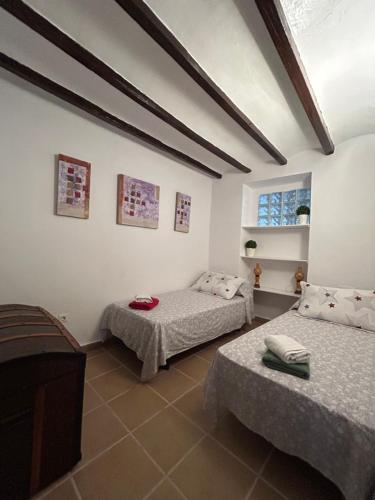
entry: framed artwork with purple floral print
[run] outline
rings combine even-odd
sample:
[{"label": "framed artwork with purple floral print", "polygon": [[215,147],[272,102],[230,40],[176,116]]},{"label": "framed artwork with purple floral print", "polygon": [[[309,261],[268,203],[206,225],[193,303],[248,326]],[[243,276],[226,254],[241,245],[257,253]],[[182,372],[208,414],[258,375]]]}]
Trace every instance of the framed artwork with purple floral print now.
[{"label": "framed artwork with purple floral print", "polygon": [[135,226],[154,229],[158,228],[159,216],[159,209],[160,187],[154,184],[121,174],[118,177],[118,189],[117,212],[117,224]]}]

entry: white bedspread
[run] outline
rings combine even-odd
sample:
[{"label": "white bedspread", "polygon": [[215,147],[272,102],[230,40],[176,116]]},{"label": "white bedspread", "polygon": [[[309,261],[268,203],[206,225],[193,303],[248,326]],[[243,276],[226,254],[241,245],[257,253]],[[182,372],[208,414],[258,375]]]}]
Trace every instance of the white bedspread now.
[{"label": "white bedspread", "polygon": [[249,285],[245,284],[241,286],[240,291],[244,296],[237,295],[230,300],[193,290],[187,289],[166,293],[159,295],[160,302],[158,306],[151,311],[133,310],[128,305],[129,301],[116,302],[106,308],[101,323],[101,329],[110,330],[112,334],[118,337],[131,349],[135,351],[139,359],[143,360],[142,380],[145,381],[151,378],[157,373],[159,366],[165,365],[168,358],[176,354],[229,332],[240,328],[246,322],[251,323],[253,312],[252,290]]}]

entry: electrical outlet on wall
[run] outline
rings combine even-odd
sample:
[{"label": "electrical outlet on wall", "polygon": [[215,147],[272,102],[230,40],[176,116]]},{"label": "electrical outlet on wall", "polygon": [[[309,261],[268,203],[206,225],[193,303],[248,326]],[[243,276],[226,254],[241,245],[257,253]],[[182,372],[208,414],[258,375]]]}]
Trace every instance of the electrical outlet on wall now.
[{"label": "electrical outlet on wall", "polygon": [[59,313],[58,316],[59,321],[63,322],[61,323],[66,323],[68,320],[68,313]]}]

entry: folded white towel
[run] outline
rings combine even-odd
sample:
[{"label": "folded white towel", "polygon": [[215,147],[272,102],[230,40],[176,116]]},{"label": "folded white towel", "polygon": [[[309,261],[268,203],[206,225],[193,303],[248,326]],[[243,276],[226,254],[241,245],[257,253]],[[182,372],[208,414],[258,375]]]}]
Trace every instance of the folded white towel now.
[{"label": "folded white towel", "polygon": [[135,300],[138,302],[149,303],[153,303],[152,297],[150,295],[144,294],[138,294],[140,295],[136,295]]},{"label": "folded white towel", "polygon": [[265,338],[265,344],[270,351],[271,351],[284,361],[286,363],[309,363],[311,353],[302,345],[289,336],[283,335],[270,335]]}]

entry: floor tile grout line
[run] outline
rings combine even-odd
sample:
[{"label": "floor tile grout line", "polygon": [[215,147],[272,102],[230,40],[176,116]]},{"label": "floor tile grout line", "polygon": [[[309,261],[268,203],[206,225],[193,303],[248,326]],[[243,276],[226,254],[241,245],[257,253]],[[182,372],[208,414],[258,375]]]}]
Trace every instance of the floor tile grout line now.
[{"label": "floor tile grout line", "polygon": [[[124,367],[125,367],[127,371],[131,373],[134,377],[136,377],[139,383],[146,383],[148,382],[146,381],[143,382],[141,379],[141,375],[138,374],[128,367],[124,361],[118,358],[111,352],[105,347],[104,346],[105,352],[106,352],[114,359],[118,362]],[[137,357],[137,360],[142,363],[144,362]],[[135,355],[137,354],[133,351],[131,352]],[[126,347],[125,345],[124,343],[124,347]]]},{"label": "floor tile grout line", "polygon": [[119,365],[114,368],[111,369],[93,377],[89,379],[86,379],[87,382],[99,379],[99,378],[109,374],[115,371],[117,371],[121,369],[126,371],[128,374],[139,382],[140,381],[138,377],[125,365],[120,362],[119,361]]},{"label": "floor tile grout line", "polygon": [[125,438],[129,436],[131,436],[141,448],[148,457],[162,474],[164,476],[166,475],[165,472],[144,447],[142,444],[134,434],[133,431],[135,430],[130,430],[128,427],[115,412],[111,407],[109,404],[105,403],[105,404],[112,414],[115,417],[128,433],[128,434]]},{"label": "floor tile grout line", "polygon": [[266,484],[273,490],[280,495],[283,500],[290,500],[290,498],[288,497],[282,492],[274,485],[263,477],[264,476],[260,476],[259,479],[261,480]]},{"label": "floor tile grout line", "polygon": [[195,381],[194,385],[190,387],[183,392],[171,401],[169,400],[153,387],[150,385],[146,386],[149,388],[155,393],[158,395],[165,401],[169,404],[172,404],[180,398],[184,396],[199,385],[199,384],[200,383]]},{"label": "floor tile grout line", "polygon": [[[205,434],[203,437],[209,437],[229,454],[244,466],[252,473],[255,475],[255,481],[253,485],[260,479],[262,480],[282,497],[286,500],[290,500],[286,496],[271,483],[265,479],[262,475],[263,471],[271,456],[274,450],[273,445],[263,464],[259,472],[258,472],[250,466],[238,456],[223,444],[208,431],[206,430],[184,413],[178,408],[173,405],[176,410],[188,420],[197,427]],[[244,498],[247,499],[247,496]]]},{"label": "floor tile grout line", "polygon": [[71,479],[73,486],[75,492],[78,498],[78,500],[83,500],[82,496],[79,490],[76,482],[73,476],[72,475]]},{"label": "floor tile grout line", "polygon": [[205,433],[198,439],[198,440],[181,458],[170,468],[166,474],[171,481],[175,484],[170,476],[179,465],[194,451],[207,436],[209,434]]},{"label": "floor tile grout line", "polygon": [[[140,424],[135,427],[136,428],[131,429],[126,425],[109,404],[110,402],[118,397],[120,397],[120,395],[119,395],[108,401],[104,401],[104,402],[102,406],[106,406],[115,417],[121,424],[123,426],[124,426],[129,435],[130,434],[131,434],[138,430],[141,426],[145,424],[149,421],[154,417],[161,413],[163,410],[169,406],[169,404],[168,404],[159,410],[154,413],[144,421]],[[125,394],[130,391],[130,389],[126,391],[122,394]],[[161,398],[165,401],[168,401],[164,398]],[[92,389],[96,392],[97,392],[95,388]]]},{"label": "floor tile grout line", "polygon": [[100,407],[105,403],[105,401],[99,393],[95,389],[91,384],[90,381],[86,381],[85,384],[87,384],[94,393],[98,396],[100,400],[100,404],[96,407],[89,410],[85,412],[83,410],[82,417],[84,417],[91,413]]},{"label": "floor tile grout line", "polygon": [[271,459],[272,456],[275,450],[275,446],[272,446],[271,450],[260,470],[259,475],[259,479],[266,483],[269,487],[279,494],[284,500],[289,500],[289,498],[284,494],[274,485],[266,479],[263,475],[264,472],[267,465]]},{"label": "floor tile grout line", "polygon": [[[78,472],[102,455],[107,451],[112,448],[121,441],[125,439],[130,436],[135,440],[138,445],[139,445],[146,455],[159,470],[162,473],[163,477],[169,477],[168,475],[188,454],[193,449],[206,437],[207,433],[205,431],[196,444],[190,449],[187,452],[167,473],[163,470],[146,449],[134,434],[134,433],[138,427],[130,431],[127,426],[107,403],[104,403],[107,407],[128,433],[128,434],[112,445],[98,454],[89,461],[81,466],[83,467],[74,472]],[[177,487],[179,492],[179,489],[171,479],[173,485]],[[139,427],[145,423],[144,421]],[[172,406],[172,404],[169,405]]]},{"label": "floor tile grout line", "polygon": [[259,476],[256,476],[254,481],[247,492],[244,497],[244,500],[250,500],[253,493],[257,484],[260,479]]},{"label": "floor tile grout line", "polygon": [[[180,361],[176,362],[176,365],[171,365],[171,369],[172,368],[176,370],[180,373],[181,373],[190,379],[196,381],[196,379],[195,379],[189,375],[178,368],[178,364],[181,362],[186,360],[187,359],[194,357],[194,356],[203,361],[209,365],[210,368],[211,364],[209,361],[208,361],[201,358],[194,353],[187,357],[182,360],[178,360]],[[205,378],[204,376],[203,378]]]},{"label": "floor tile grout line", "polygon": [[172,366],[170,367],[172,368],[192,381],[197,382],[197,380],[192,377],[184,372],[180,369],[178,367]]},{"label": "floor tile grout line", "polygon": [[[256,476],[256,480],[253,485],[255,489],[255,483],[259,480],[263,481],[276,492],[285,500],[290,500],[281,491],[277,489],[277,487],[267,480],[262,475],[267,464],[274,451],[274,447],[271,443],[272,447],[263,464],[258,473],[253,469],[245,462],[239,457],[224,445],[214,437],[208,434],[213,440],[241,463],[248,469]],[[245,496],[245,500],[247,500],[249,496]]]},{"label": "floor tile grout line", "polygon": [[[139,383],[144,383],[144,384],[148,383],[148,381],[142,382],[141,377],[136,374],[131,370],[130,370],[124,362],[118,359],[118,358],[105,348],[104,348],[107,353],[124,367],[129,371],[137,378]],[[170,368],[175,370],[189,379],[195,382],[196,382],[196,380],[187,374],[186,374],[179,369],[174,366],[170,366]],[[161,367],[160,366],[158,372],[156,375],[160,373],[160,369]]]},{"label": "floor tile grout line", "polygon": [[[202,436],[174,465],[168,472],[165,472],[157,463],[134,434],[133,433],[146,423],[145,421],[131,431],[118,416],[110,406],[104,403],[128,433],[110,446],[103,450],[76,470],[74,474],[78,472],[101,456],[112,448],[117,444],[130,436],[134,439],[150,459],[157,467],[163,475],[163,478],[167,477],[180,492],[179,488],[174,482],[170,475],[197,446],[207,437],[211,439],[250,471],[254,474],[256,478],[253,485],[255,488],[255,483],[260,479],[261,479],[284,499],[289,500],[288,498],[273,485],[263,478],[260,473],[258,473],[231,451],[227,448],[208,432],[197,424],[180,410],[174,407],[172,403],[169,404],[148,419],[147,422],[163,411],[166,407],[171,406],[179,412],[184,417],[202,431]],[[261,469],[262,471],[272,454],[274,448],[272,448]],[[152,492],[148,492],[148,496]],[[73,473],[72,474],[72,478],[74,478]],[[162,482],[161,480],[158,484]]]},{"label": "floor tile grout line", "polygon": [[[166,406],[159,410],[140,424],[138,425],[129,432],[135,432],[144,425],[150,421],[156,416],[163,412],[166,409],[170,407],[171,407],[176,410],[177,409],[173,406],[173,402],[170,402],[164,398],[161,398],[166,402],[167,402]],[[190,391],[186,391],[186,393],[184,394],[186,394]],[[185,414],[184,417],[186,418]],[[159,395],[158,392],[157,395]],[[198,384],[195,386],[196,387]]]},{"label": "floor tile grout line", "polygon": [[103,455],[110,450],[115,446],[130,436],[130,432],[126,434],[119,439],[104,449],[99,452],[94,456],[80,464],[75,466],[74,470],[75,471],[71,472],[72,476],[73,477],[82,470],[88,466]]},{"label": "floor tile grout line", "polygon": [[192,424],[204,433],[208,434],[209,432],[198,423],[192,419],[187,415],[180,409],[172,404],[172,407],[180,414]]},{"label": "floor tile grout line", "polygon": [[120,363],[119,365],[115,367],[105,371],[99,374],[94,376],[94,377],[87,378],[86,377],[85,382],[90,382],[110,373],[117,370],[121,367]]},{"label": "floor tile grout line", "polygon": [[[150,389],[164,400],[169,404],[173,403],[201,384],[202,380],[198,381],[190,377],[179,370],[175,370],[187,377],[191,381],[195,383],[185,391],[179,395],[175,399],[171,401],[166,398],[156,389],[149,384],[147,382],[143,383],[138,380],[132,386],[110,398],[106,400],[94,387],[91,383],[93,380],[97,380],[101,375],[86,381],[92,390],[94,390],[103,402],[100,406],[101,406],[106,403],[109,403],[118,398],[124,395],[131,390],[134,386],[138,384],[142,384]],[[95,410],[99,406],[95,408],[87,411],[84,415],[88,414]],[[107,372],[102,374],[103,375],[111,372]],[[128,372],[130,370],[125,367]],[[110,371],[112,372],[119,368]]]},{"label": "floor tile grout line", "polygon": [[211,439],[212,439],[222,448],[229,454],[244,466],[251,472],[256,476],[260,475],[259,474],[259,473],[255,471],[255,470],[232,451],[223,444],[213,436],[210,434],[208,434]]},{"label": "floor tile grout line", "polygon": [[131,436],[141,448],[143,451],[152,462],[155,465],[162,475],[162,477],[166,477],[166,473],[162,468],[151,455],[148,451],[142,444],[139,440],[135,435],[131,433]]},{"label": "floor tile grout line", "polygon": [[[163,399],[169,405],[173,404],[176,401],[198,386],[200,385],[201,381],[198,381],[186,375],[190,380],[195,383],[185,391],[177,396],[176,398],[171,401],[164,396],[156,389],[149,384],[143,383],[143,385],[153,391],[157,395]],[[95,387],[91,384],[92,380],[96,380],[98,377],[94,378],[96,379],[91,379],[86,382],[91,388],[93,390],[98,394],[103,402],[103,404],[112,402],[114,400],[124,395],[130,391],[133,387],[139,383],[142,384],[142,382],[137,381],[134,385],[128,388],[124,391],[117,394],[109,399],[104,399],[102,395],[97,391]],[[95,410],[94,409],[88,411],[85,415]],[[179,370],[177,370],[181,373],[185,376],[185,374]],[[126,370],[129,372],[129,369]]]},{"label": "floor tile grout line", "polygon": [[[128,437],[129,435],[133,438],[163,475],[163,478],[159,481],[158,486],[162,483],[165,477],[170,481],[177,490],[185,497],[173,480],[170,475],[201,442],[207,437],[211,439],[251,472],[255,475],[255,480],[251,488],[244,498],[247,499],[252,492],[259,479],[262,480],[285,500],[289,500],[285,495],[269,482],[261,475],[265,467],[273,452],[272,448],[259,473],[254,470],[239,457],[216,439],[198,424],[190,418],[173,404],[201,384],[202,380],[198,381],[194,379],[177,368],[173,368],[196,383],[172,401],[168,400],[155,389],[149,385],[147,387],[160,397],[167,403],[166,406],[154,414],[148,419],[133,429],[131,431],[117,415],[108,403],[121,395],[120,394],[103,403],[111,412],[125,429],[129,433],[101,452],[83,465],[75,473],[82,469],[87,465],[103,454],[108,451],[121,441]],[[167,473],[162,469],[153,458],[134,434],[139,428],[151,420],[165,409],[171,406],[186,419],[196,427],[203,432],[201,437],[171,469]],[[110,353],[108,354],[115,359],[129,372],[136,377],[138,381],[142,383],[137,375],[133,372],[123,363]],[[90,387],[103,399],[95,388],[90,383]],[[157,488],[155,486],[152,491],[148,492],[144,500]],[[122,393],[126,394],[131,388]],[[211,364],[206,359],[206,363]],[[198,356],[194,354],[191,356]]]},{"label": "floor tile grout line", "polygon": [[170,406],[168,405],[166,405],[144,421],[140,424],[133,428],[130,432],[133,433],[137,432],[141,427],[149,422],[155,417],[157,416]]},{"label": "floor tile grout line", "polygon": [[166,478],[165,474],[154,486],[143,498],[142,496],[142,500],[147,500],[161,485],[166,479]]},{"label": "floor tile grout line", "polygon": [[83,418],[99,409],[100,408],[105,404],[105,402],[101,402],[99,405],[94,408],[91,409],[86,411],[87,412],[83,412],[82,416]]},{"label": "floor tile grout line", "polygon": [[166,481],[172,484],[172,485],[180,494],[184,500],[188,500],[187,496],[186,496],[175,482],[167,475],[166,477]]},{"label": "floor tile grout line", "polygon": [[197,353],[196,355],[199,359],[200,359],[207,362],[208,363],[212,362],[214,360],[210,360],[210,361],[198,354],[200,353]]},{"label": "floor tile grout line", "polygon": [[134,377],[140,382],[141,382],[141,377],[127,366],[123,361],[119,359],[113,354],[105,347],[104,346],[105,353],[106,353],[116,361],[123,367]]},{"label": "floor tile grout line", "polygon": [[175,488],[181,496],[183,500],[188,500],[188,499],[172,480],[166,475],[165,475],[142,499],[143,500],[148,500],[153,493],[165,482],[167,483],[167,482],[171,484],[173,488]]},{"label": "floor tile grout line", "polygon": [[106,351],[104,351],[104,347],[102,347],[103,351],[101,352],[96,353],[91,356],[90,355],[89,357],[87,352],[85,353],[86,355],[86,359],[88,362],[89,358],[90,360],[93,359],[101,354],[102,354]]},{"label": "floor tile grout line", "polygon": [[[133,389],[136,384],[133,385],[129,387],[125,390],[108,399],[103,398],[103,396],[101,396],[101,397],[104,402],[104,404],[106,403],[110,403],[116,399],[126,394],[132,389]],[[96,391],[100,396],[100,394],[96,389]],[[93,385],[92,388],[94,389]]]},{"label": "floor tile grout line", "polygon": [[[141,383],[142,383],[142,382],[141,378],[128,368],[126,364],[109,351],[106,347],[103,347],[105,353],[108,353],[112,358],[118,362],[134,375],[138,378]],[[170,369],[173,369],[177,371],[189,379],[195,382],[197,382],[197,380],[192,377],[184,372],[176,366],[172,365],[170,365]],[[176,361],[176,365],[180,362],[195,356],[204,361],[208,364],[209,364],[210,366],[211,362],[198,356],[197,354],[193,353],[188,356],[182,360]],[[160,369],[161,367],[160,366],[157,374],[160,373]],[[148,381],[143,382],[143,383],[147,383]],[[98,376],[94,378],[97,378],[101,375]]]},{"label": "floor tile grout line", "polygon": [[262,479],[263,479],[262,475],[264,471],[266,466],[272,456],[274,449],[272,445],[271,448],[264,462],[260,468],[259,472],[252,486],[249,490],[247,495],[246,495],[244,500],[251,500],[251,498],[252,494],[255,489],[258,482]]},{"label": "floor tile grout line", "polygon": [[[174,406],[174,403],[180,399],[185,395],[200,385],[200,383],[188,376],[187,376],[196,382],[194,386],[190,388],[180,395],[173,401],[168,400],[155,389],[149,385],[147,387],[151,389],[156,394],[162,398],[167,403],[167,405],[130,431],[127,427],[108,404],[112,400],[120,397],[121,393],[108,401],[104,401],[104,405],[108,407],[127,431],[129,436],[130,433],[136,441],[151,459],[155,463],[156,463],[136,437],[134,434],[138,429],[147,423],[167,408],[171,406],[196,427],[204,433],[201,438],[189,451],[166,473],[158,466],[164,474],[168,477],[172,470],[176,468],[179,463],[183,461],[186,457],[205,437],[209,437],[217,444],[255,475],[255,479],[250,492],[252,491],[259,478],[264,479],[261,475],[265,466],[272,454],[274,448],[272,448],[259,473],[254,470],[239,457],[221,443],[204,429],[182,412],[181,410]],[[281,493],[269,483],[265,481],[268,485],[274,489],[277,493]],[[125,394],[132,388],[130,388],[122,394]],[[93,386],[93,390],[100,395]],[[182,371],[177,369],[181,373],[186,376]],[[93,460],[100,455],[98,454]],[[125,369],[129,370],[125,365]],[[245,498],[249,498],[247,494]],[[175,485],[172,479],[170,479],[173,483]],[[283,495],[284,498],[287,498]]]},{"label": "floor tile grout line", "polygon": [[64,477],[59,478],[49,485],[44,488],[45,491],[41,490],[41,491],[36,493],[32,498],[32,500],[41,500],[51,493],[64,483],[65,481],[69,481],[71,477],[71,473],[70,471],[63,476]]},{"label": "floor tile grout line", "polygon": [[[185,395],[200,385],[197,381],[194,386],[190,388],[180,395],[174,400],[170,402],[155,389],[150,386],[146,386],[149,388],[155,393],[159,396],[167,403],[166,405],[140,424],[134,428],[130,430],[127,426],[125,426],[130,434],[134,434],[137,430],[150,421],[155,417],[161,413],[167,408],[172,406],[179,413],[186,419],[196,427],[203,432],[203,437],[209,436],[212,439],[222,448],[254,474],[257,476],[259,474],[247,464],[239,457],[221,443],[208,432],[198,424],[187,416],[181,410],[174,406],[174,403],[180,399]],[[116,416],[117,419],[123,424],[122,420],[120,419],[111,407],[107,405]],[[105,405],[111,401],[105,401],[104,403]],[[112,399],[115,399],[121,395],[118,395]],[[95,388],[92,389],[97,392]]]},{"label": "floor tile grout line", "polygon": [[[89,411],[85,415],[102,406],[106,406],[127,432],[127,434],[83,464],[73,472],[69,472],[67,476],[41,497],[41,499],[59,487],[63,482],[71,480],[77,491],[80,499],[82,498],[74,477],[77,473],[122,441],[131,436],[141,448],[162,474],[162,478],[144,498],[145,500],[165,481],[169,481],[185,500],[187,498],[171,478],[170,475],[201,442],[207,437],[211,439],[254,474],[256,478],[250,490],[245,497],[247,499],[252,493],[259,479],[263,480],[266,484],[279,494],[286,500],[288,500],[288,498],[264,478],[262,474],[273,452],[273,448],[271,449],[267,458],[261,468],[259,473],[256,472],[234,453],[221,443],[207,431],[178,408],[173,405],[187,394],[202,384],[203,380],[197,381],[177,368],[173,367],[178,372],[195,382],[195,384],[171,401],[166,398],[155,389],[148,385],[150,389],[167,403],[165,407],[154,414],[148,419],[135,428],[131,430],[125,424],[109,405],[112,400],[125,394],[130,391],[132,387],[121,393],[106,401],[90,382],[106,374],[116,370],[122,367],[129,373],[137,379],[137,383],[140,382],[139,377],[123,363],[110,353],[107,353],[119,363],[117,367],[101,374],[86,381],[86,382],[102,401],[100,405],[94,409]],[[168,407],[173,407],[177,412],[201,431],[202,435],[201,437],[168,472],[165,472],[152,457],[133,433],[143,425]],[[210,365],[210,362],[194,353],[193,355],[203,360]]]},{"label": "floor tile grout line", "polygon": [[262,466],[260,469],[259,475],[263,475],[263,473],[268,463],[269,462],[274,451],[274,447],[272,445],[272,447]]},{"label": "floor tile grout line", "polygon": [[142,500],[147,500],[162,484],[166,479],[165,474],[160,480],[160,481],[156,483],[154,487],[143,497],[142,496]]},{"label": "floor tile grout line", "polygon": [[[151,385],[146,386],[151,389],[155,393],[163,399],[167,404],[165,407],[158,411],[146,420],[131,430],[129,430],[130,433],[134,433],[141,427],[163,411],[167,408],[171,406],[186,419],[196,427],[204,433],[204,435],[208,436],[212,439],[222,448],[254,474],[257,476],[261,474],[250,467],[250,466],[234,453],[219,441],[196,422],[188,417],[187,415],[174,405],[177,401],[193,390],[201,384],[202,380],[197,381],[174,366],[173,368],[177,370],[184,375],[194,380],[195,384],[194,386],[188,389],[177,397],[177,398],[171,401],[168,400],[155,389]],[[107,401],[108,402],[120,396],[120,394]],[[188,357],[198,356],[195,353]],[[204,360],[207,364],[211,365],[211,363],[206,360]],[[269,457],[272,453],[272,448],[269,455]],[[267,462],[268,456],[265,462]],[[125,393],[129,391],[125,391]]]}]

